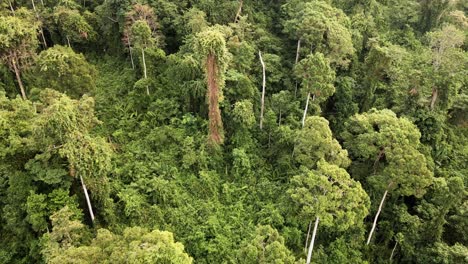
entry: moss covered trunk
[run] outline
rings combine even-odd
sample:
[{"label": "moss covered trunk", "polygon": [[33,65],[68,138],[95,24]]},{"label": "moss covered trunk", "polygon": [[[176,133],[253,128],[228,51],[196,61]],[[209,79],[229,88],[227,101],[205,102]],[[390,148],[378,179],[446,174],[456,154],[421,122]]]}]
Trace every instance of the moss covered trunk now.
[{"label": "moss covered trunk", "polygon": [[223,144],[223,126],[221,117],[221,113],[219,107],[219,102],[220,92],[218,76],[218,69],[216,59],[214,54],[210,53],[207,58],[206,64],[207,70],[207,87],[208,85],[207,93],[209,108],[209,136],[208,138],[210,143],[219,144]]}]

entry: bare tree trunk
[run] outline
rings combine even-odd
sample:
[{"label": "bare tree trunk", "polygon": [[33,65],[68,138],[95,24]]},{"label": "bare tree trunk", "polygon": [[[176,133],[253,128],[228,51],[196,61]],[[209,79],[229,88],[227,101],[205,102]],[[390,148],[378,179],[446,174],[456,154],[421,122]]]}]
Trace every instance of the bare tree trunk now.
[{"label": "bare tree trunk", "polygon": [[297,43],[297,48],[296,53],[295,64],[297,64],[299,60],[299,56],[301,45],[301,39],[299,39]]},{"label": "bare tree trunk", "polygon": [[259,56],[262,67],[262,73],[263,77],[262,86],[261,107],[260,120],[260,129],[263,129],[263,124],[264,108],[265,96],[266,78],[265,68],[265,64],[263,60],[261,52],[259,50]]},{"label": "bare tree trunk", "polygon": [[82,176],[80,174],[80,178],[82,186],[84,192],[88,207],[91,218],[91,219],[94,223],[94,219],[95,219],[92,207],[91,202],[89,198],[88,192],[83,180]]},{"label": "bare tree trunk", "polygon": [[372,228],[369,234],[368,239],[366,244],[369,245],[371,239],[377,223],[378,217],[380,213],[384,203],[386,197],[388,192],[388,190],[385,190],[384,194],[382,198],[377,212],[375,216]]},{"label": "bare tree trunk", "polygon": [[69,46],[70,49],[71,47],[70,41],[68,36],[66,36],[68,46]]},{"label": "bare tree trunk", "polygon": [[130,42],[130,37],[128,43],[129,50],[131,61],[132,69],[135,69],[134,61],[133,59],[132,50]]},{"label": "bare tree trunk", "polygon": [[[141,48],[142,56],[143,68],[144,74],[144,78],[147,79],[147,71],[145,57],[144,48]],[[147,85],[146,87],[146,91],[148,96],[150,95],[149,91],[149,87]]]},{"label": "bare tree trunk", "polygon": [[241,14],[243,5],[243,0],[240,0],[239,7],[234,20],[234,23],[238,23],[237,22]]},{"label": "bare tree trunk", "polygon": [[17,58],[13,59],[12,64],[18,84],[19,85],[21,94],[23,99],[26,100],[27,98],[23,83],[22,82],[19,68],[18,67],[16,60],[16,59]]},{"label": "bare tree trunk", "polygon": [[40,28],[40,32],[42,39],[44,47],[44,49],[47,49],[48,46],[47,45],[46,38],[45,40],[44,32],[42,26]]},{"label": "bare tree trunk", "polygon": [[306,239],[305,248],[305,252],[307,252],[307,249],[309,238],[310,233],[312,224],[312,220],[309,222],[307,235]]},{"label": "bare tree trunk", "polygon": [[142,59],[143,65],[144,77],[146,80],[147,76],[147,71],[145,57],[144,49],[142,48],[141,47]]},{"label": "bare tree trunk", "polygon": [[394,255],[394,253],[398,244],[398,241],[396,241],[393,249],[391,253],[390,260],[391,261]]},{"label": "bare tree trunk", "polygon": [[383,157],[385,153],[385,149],[383,149],[385,148],[381,149],[377,157],[374,162],[373,167],[374,174],[376,173],[377,167],[381,158]]},{"label": "bare tree trunk", "polygon": [[209,106],[209,143],[217,145],[222,144],[224,139],[223,134],[223,127],[221,113],[219,106],[219,95],[220,91],[218,77],[218,68],[216,58],[214,54],[210,53],[206,60],[207,88],[207,94]]},{"label": "bare tree trunk", "polygon": [[33,9],[36,14],[37,17],[37,11],[35,5],[34,0],[31,0],[32,5]]},{"label": "bare tree trunk", "polygon": [[13,16],[15,16],[15,12],[12,5],[11,1],[8,1],[9,3],[10,8],[13,14]]},{"label": "bare tree trunk", "polygon": [[[40,33],[42,38],[44,49],[47,49],[47,45],[43,31],[42,25],[40,28]],[[40,20],[40,18],[36,8],[34,0],[31,0],[32,6],[35,13],[37,19]]]},{"label": "bare tree trunk", "polygon": [[432,97],[430,105],[430,109],[433,110],[435,106],[435,104],[437,100],[438,96],[438,92],[437,88],[433,88],[432,93]]},{"label": "bare tree trunk", "polygon": [[308,109],[310,97],[310,91],[307,96],[306,104],[303,115],[302,122],[302,127],[304,127],[305,123],[305,121]]},{"label": "bare tree trunk", "polygon": [[306,264],[310,264],[313,250],[315,239],[319,222],[319,218],[317,215],[314,228],[311,240],[311,242],[308,253],[307,258]]},{"label": "bare tree trunk", "polygon": [[[297,48],[296,53],[295,64],[297,64],[299,60],[299,55],[301,44],[301,39],[299,39],[297,43]],[[298,82],[296,80],[295,87],[295,91],[294,95],[296,99],[297,96]]]}]

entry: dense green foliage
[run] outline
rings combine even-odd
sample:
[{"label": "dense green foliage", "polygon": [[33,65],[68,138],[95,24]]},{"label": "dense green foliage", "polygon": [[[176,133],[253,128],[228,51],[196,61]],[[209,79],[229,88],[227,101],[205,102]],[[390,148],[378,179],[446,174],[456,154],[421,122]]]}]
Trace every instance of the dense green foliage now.
[{"label": "dense green foliage", "polygon": [[[8,0],[0,2],[0,263],[306,263],[309,245],[314,244],[312,263],[464,263],[468,261],[468,24],[466,1],[450,0],[285,0],[273,1],[233,0],[95,0]],[[266,93],[261,101],[263,80]]]}]

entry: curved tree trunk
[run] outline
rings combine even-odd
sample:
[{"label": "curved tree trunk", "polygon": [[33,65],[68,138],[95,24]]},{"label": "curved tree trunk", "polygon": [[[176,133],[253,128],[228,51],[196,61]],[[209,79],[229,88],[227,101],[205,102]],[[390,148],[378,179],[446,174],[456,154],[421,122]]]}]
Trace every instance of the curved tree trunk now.
[{"label": "curved tree trunk", "polygon": [[209,142],[217,145],[223,143],[223,127],[219,105],[219,94],[220,92],[218,80],[218,68],[215,56],[214,54],[210,53],[207,58],[206,62],[207,80],[207,87],[208,85],[207,93],[209,108]]},{"label": "curved tree trunk", "polygon": [[[143,67],[144,75],[144,79],[147,79],[147,70],[145,56],[144,48],[142,46],[141,50],[142,56]],[[149,88],[147,84],[146,88],[146,92],[148,96],[150,95]]]},{"label": "curved tree trunk", "polygon": [[89,211],[91,219],[94,223],[94,215],[91,203],[86,186],[85,185],[82,177],[80,174],[80,178],[82,186],[85,196]]},{"label": "curved tree trunk", "polygon": [[264,108],[265,96],[266,78],[265,68],[265,64],[263,60],[261,52],[259,50],[259,56],[262,67],[262,73],[263,77],[262,86],[261,107],[260,120],[260,129],[263,129],[263,124]]}]

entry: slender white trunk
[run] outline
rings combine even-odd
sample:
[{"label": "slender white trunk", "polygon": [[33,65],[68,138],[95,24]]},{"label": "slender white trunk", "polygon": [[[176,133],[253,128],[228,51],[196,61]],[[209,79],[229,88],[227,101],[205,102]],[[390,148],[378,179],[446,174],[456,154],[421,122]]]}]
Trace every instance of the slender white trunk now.
[{"label": "slender white trunk", "polygon": [[[20,70],[18,65],[17,64],[17,60],[15,59],[13,59],[12,65],[14,69],[16,78],[19,86],[20,88],[21,95],[24,101],[25,100],[27,99],[27,98],[24,86],[22,82]],[[16,57],[16,53],[14,56]]]},{"label": "slender white trunk", "polygon": [[306,264],[310,264],[313,250],[315,239],[319,222],[319,218],[317,215],[314,228],[311,240],[311,242],[308,253],[307,258]]},{"label": "slender white trunk", "polygon": [[66,36],[67,42],[69,47],[71,48],[70,40],[68,36]]},{"label": "slender white trunk", "polygon": [[240,0],[239,7],[234,20],[234,23],[238,23],[237,22],[241,14],[243,5],[243,0]]},{"label": "slender white trunk", "polygon": [[15,16],[15,12],[11,3],[11,1],[9,1],[9,5],[11,10],[13,14],[13,16]]},{"label": "slender white trunk", "polygon": [[145,57],[144,49],[142,48],[141,47],[142,59],[143,65],[144,77],[146,80],[147,76],[147,71]]},{"label": "slender white trunk", "polygon": [[[34,12],[37,12],[34,1],[35,0],[31,0],[32,5]],[[37,16],[37,13],[36,14]]]},{"label": "slender white trunk", "polygon": [[91,218],[91,219],[94,223],[94,219],[95,219],[91,203],[86,186],[85,185],[82,177],[80,174],[80,178],[82,186],[84,192],[88,207]]},{"label": "slender white trunk", "polygon": [[[297,64],[299,60],[299,56],[301,44],[301,39],[299,39],[297,43],[297,48],[296,53],[295,64]],[[298,82],[296,80],[295,87],[295,91],[294,95],[296,99],[297,96]]]},{"label": "slender white trunk", "polygon": [[310,97],[310,91],[307,96],[306,104],[303,115],[302,122],[302,126],[303,128],[305,124],[305,120],[307,115],[308,108]]},{"label": "slender white trunk", "polygon": [[261,52],[259,50],[259,56],[262,67],[262,73],[263,77],[262,86],[261,107],[260,120],[260,129],[263,129],[263,124],[264,108],[265,96],[266,78],[265,68],[265,64],[263,60]]},{"label": "slender white trunk", "polygon": [[44,47],[44,49],[47,49],[47,44],[44,34],[43,28],[41,26],[40,28],[40,32],[42,39]]},{"label": "slender white trunk", "polygon": [[133,58],[131,44],[130,37],[128,37],[128,44],[130,56],[131,59],[132,69],[135,69],[134,61]]},{"label": "slender white trunk", "polygon": [[396,241],[393,249],[391,253],[390,260],[391,261],[394,255],[394,253],[398,244],[398,241]]},{"label": "slender white trunk", "polygon": [[[144,78],[147,79],[147,71],[145,57],[144,48],[141,48],[142,55],[143,67],[144,74]],[[149,91],[149,87],[147,85],[146,88],[147,95],[150,95]]]},{"label": "slender white trunk", "polygon": [[305,248],[305,252],[307,252],[307,249],[309,238],[310,233],[312,224],[312,220],[309,222],[307,235],[306,239]]},{"label": "slender white trunk", "polygon": [[[42,38],[44,49],[47,49],[47,45],[43,31],[42,25],[40,28],[40,33]],[[31,0],[32,6],[35,13],[37,19],[40,20],[40,18],[36,8],[34,0]]]},{"label": "slender white trunk", "polygon": [[297,64],[299,60],[299,56],[301,45],[301,39],[299,39],[297,43],[297,48],[296,53],[295,64]]},{"label": "slender white trunk", "polygon": [[375,216],[372,228],[369,234],[368,239],[366,244],[369,245],[371,239],[377,223],[378,217],[380,213],[384,203],[386,197],[388,192],[388,190],[385,190],[385,192],[382,198],[377,212]]}]

